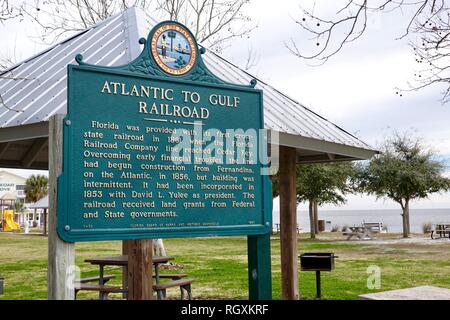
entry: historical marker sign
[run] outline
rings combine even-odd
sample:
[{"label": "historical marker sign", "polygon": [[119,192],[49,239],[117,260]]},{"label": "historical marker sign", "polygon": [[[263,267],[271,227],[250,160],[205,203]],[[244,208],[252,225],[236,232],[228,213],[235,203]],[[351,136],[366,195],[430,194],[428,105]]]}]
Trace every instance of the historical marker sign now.
[{"label": "historical marker sign", "polygon": [[227,84],[210,73],[202,62],[194,37],[183,26],[173,22],[159,24],[151,31],[141,55],[128,65],[115,68],[101,67],[84,64],[81,56],[77,57],[80,66],[68,66],[68,111],[64,126],[64,149],[63,172],[58,181],[58,233],[62,239],[69,242],[94,240],[156,238],[222,235],[251,235],[266,234],[271,231],[271,193],[268,177],[261,174],[259,130],[263,127],[262,92],[251,87]]}]

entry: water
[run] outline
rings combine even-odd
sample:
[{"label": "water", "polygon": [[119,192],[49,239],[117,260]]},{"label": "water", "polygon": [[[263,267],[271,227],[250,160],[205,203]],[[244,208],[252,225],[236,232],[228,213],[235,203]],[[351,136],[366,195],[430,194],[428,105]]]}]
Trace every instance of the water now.
[{"label": "water", "polygon": [[[188,53],[182,53],[175,51],[171,52],[169,48],[168,48],[166,52],[166,56],[175,60],[171,61],[164,61],[164,64],[171,68],[175,69],[179,69],[185,65],[186,65],[190,58],[190,54]],[[162,51],[158,48],[158,52],[161,56],[162,55]],[[182,66],[177,63],[177,59],[181,61]]]},{"label": "water", "polygon": [[[327,231],[333,226],[348,226],[361,225],[362,222],[382,222],[383,226],[387,226],[389,232],[402,232],[402,224],[401,209],[369,210],[319,210],[319,219],[329,221],[327,224]],[[429,223],[433,224],[440,223],[450,223],[450,208],[444,208],[440,209],[410,209],[410,216],[411,232],[416,233],[423,233],[422,227],[424,223]],[[307,211],[301,210],[297,210],[297,221],[303,232],[309,232],[309,215]],[[274,208],[273,213],[273,223],[279,223],[279,210]]]}]

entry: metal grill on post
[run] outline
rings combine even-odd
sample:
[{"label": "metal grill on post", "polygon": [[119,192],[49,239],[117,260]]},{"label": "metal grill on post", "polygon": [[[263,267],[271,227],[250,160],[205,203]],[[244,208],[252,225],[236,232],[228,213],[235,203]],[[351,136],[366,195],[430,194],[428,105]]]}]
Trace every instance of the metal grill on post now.
[{"label": "metal grill on post", "polygon": [[317,298],[320,299],[321,297],[321,286],[320,271],[332,271],[335,267],[335,258],[338,258],[332,253],[305,253],[300,255],[301,271],[316,271],[316,288]]}]

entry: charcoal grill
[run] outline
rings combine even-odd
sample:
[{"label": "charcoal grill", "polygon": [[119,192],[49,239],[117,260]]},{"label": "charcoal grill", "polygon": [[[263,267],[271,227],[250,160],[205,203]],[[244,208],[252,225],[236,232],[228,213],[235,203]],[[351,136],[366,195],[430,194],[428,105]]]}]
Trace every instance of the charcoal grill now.
[{"label": "charcoal grill", "polygon": [[318,253],[305,253],[301,255],[300,254],[301,271],[316,271],[316,288],[317,298],[321,299],[321,286],[320,271],[326,271],[328,272],[334,270],[335,266],[335,258],[339,258],[333,254],[335,253],[327,253],[322,252]]}]

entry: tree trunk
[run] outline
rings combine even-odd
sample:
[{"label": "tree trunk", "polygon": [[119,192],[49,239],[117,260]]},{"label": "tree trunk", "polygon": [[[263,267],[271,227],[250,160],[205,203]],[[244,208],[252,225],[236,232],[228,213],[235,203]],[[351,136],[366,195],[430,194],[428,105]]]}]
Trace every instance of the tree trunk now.
[{"label": "tree trunk", "polygon": [[409,238],[410,234],[410,230],[409,213],[409,203],[410,202],[406,201],[404,207],[402,208],[403,212],[402,216],[403,224],[403,238]]},{"label": "tree trunk", "polygon": [[310,237],[311,239],[315,239],[315,234],[316,234],[315,230],[314,213],[314,204],[313,200],[309,200],[309,209],[310,227]]},{"label": "tree trunk", "polygon": [[153,241],[153,245],[154,255],[157,256],[167,256],[163,241],[162,239],[154,239]]},{"label": "tree trunk", "polygon": [[410,217],[409,202],[407,202],[406,204],[407,212],[406,219],[407,231],[409,237],[411,232],[410,227]]},{"label": "tree trunk", "polygon": [[314,218],[315,230],[315,234],[319,234],[319,227],[318,210],[318,205],[317,200],[314,200]]}]

